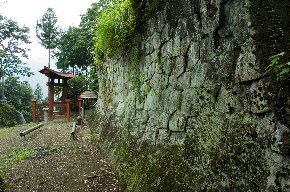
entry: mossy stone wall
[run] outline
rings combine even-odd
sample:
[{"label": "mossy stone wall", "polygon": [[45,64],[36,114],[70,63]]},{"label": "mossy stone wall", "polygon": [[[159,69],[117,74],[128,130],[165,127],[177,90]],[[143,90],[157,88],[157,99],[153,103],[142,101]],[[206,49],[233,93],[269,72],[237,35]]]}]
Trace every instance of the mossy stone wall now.
[{"label": "mossy stone wall", "polygon": [[[290,149],[289,118],[290,111],[289,84],[281,82],[275,82],[269,77],[263,77],[263,71],[268,63],[267,59],[272,53],[289,49],[288,43],[281,43],[289,39],[289,27],[284,24],[289,22],[282,12],[289,9],[289,4],[284,1],[264,1],[242,0],[238,1],[224,0],[220,1],[178,0],[169,0],[163,10],[153,15],[133,38],[131,46],[122,48],[115,56],[98,66],[99,86],[99,97],[95,115],[92,119],[91,126],[97,141],[103,151],[118,172],[126,190],[135,192],[176,191],[290,191]],[[271,34],[276,34],[281,31],[276,40]],[[273,27],[277,23],[278,28]]]}]

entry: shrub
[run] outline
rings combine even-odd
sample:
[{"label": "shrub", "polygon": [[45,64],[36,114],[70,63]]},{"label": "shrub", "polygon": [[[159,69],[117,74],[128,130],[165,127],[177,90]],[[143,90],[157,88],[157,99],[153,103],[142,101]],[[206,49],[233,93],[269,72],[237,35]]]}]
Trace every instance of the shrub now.
[{"label": "shrub", "polygon": [[0,104],[0,127],[11,127],[17,125],[19,121],[19,116],[17,110],[12,106],[8,104]]}]

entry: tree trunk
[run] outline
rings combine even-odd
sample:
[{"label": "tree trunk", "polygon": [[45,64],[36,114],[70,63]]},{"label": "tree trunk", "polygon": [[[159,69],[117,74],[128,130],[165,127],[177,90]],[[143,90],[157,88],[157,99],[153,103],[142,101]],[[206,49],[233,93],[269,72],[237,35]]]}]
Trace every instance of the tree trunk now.
[{"label": "tree trunk", "polygon": [[49,59],[48,68],[50,68],[50,61],[51,49],[49,47]]},{"label": "tree trunk", "polygon": [[49,51],[49,59],[48,68],[50,68],[50,60],[51,46],[51,41],[50,43],[51,37],[49,32],[49,40],[48,45],[49,43],[48,47]]}]

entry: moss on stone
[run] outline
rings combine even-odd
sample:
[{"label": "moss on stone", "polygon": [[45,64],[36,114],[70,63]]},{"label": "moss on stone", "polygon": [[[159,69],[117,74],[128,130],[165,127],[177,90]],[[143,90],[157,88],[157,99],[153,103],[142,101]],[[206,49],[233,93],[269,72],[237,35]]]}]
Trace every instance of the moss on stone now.
[{"label": "moss on stone", "polygon": [[209,114],[198,119],[204,126],[200,129],[193,130],[182,145],[177,145],[166,143],[159,145],[154,145],[150,142],[145,140],[134,138],[130,133],[129,129],[124,129],[117,131],[117,129],[113,129],[112,135],[106,134],[102,134],[102,146],[106,145],[112,138],[116,139],[114,143],[111,143],[113,151],[110,160],[119,171],[123,180],[127,185],[127,191],[141,192],[142,191],[170,191],[174,192],[185,191],[214,191],[219,190],[224,191],[231,190],[248,191],[256,189],[260,191],[265,184],[267,174],[264,163],[265,162],[263,150],[266,144],[256,137],[255,129],[255,125],[249,117],[237,114],[230,118],[225,117],[217,114]]}]

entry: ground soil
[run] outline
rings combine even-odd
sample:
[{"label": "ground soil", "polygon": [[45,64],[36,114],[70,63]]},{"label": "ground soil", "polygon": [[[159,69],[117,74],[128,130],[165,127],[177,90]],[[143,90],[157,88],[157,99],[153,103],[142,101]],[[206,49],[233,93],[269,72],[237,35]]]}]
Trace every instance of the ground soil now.
[{"label": "ground soil", "polygon": [[[102,192],[111,191],[120,191],[118,185],[118,179],[108,164],[101,156],[91,138],[89,128],[85,127],[77,127],[76,139],[71,139],[71,131],[65,122],[58,121],[46,124],[38,130],[35,131],[22,138],[18,134],[29,127],[23,127],[9,128],[0,130],[0,160],[2,165],[0,168],[4,171],[7,185],[5,191],[57,191],[61,192],[66,191],[70,192],[77,191],[83,192],[90,191]],[[34,154],[22,160],[15,160],[15,156],[20,156],[14,151],[30,151]]]}]

